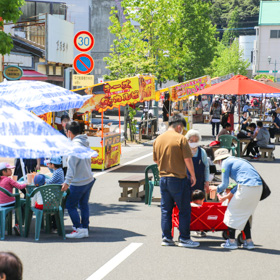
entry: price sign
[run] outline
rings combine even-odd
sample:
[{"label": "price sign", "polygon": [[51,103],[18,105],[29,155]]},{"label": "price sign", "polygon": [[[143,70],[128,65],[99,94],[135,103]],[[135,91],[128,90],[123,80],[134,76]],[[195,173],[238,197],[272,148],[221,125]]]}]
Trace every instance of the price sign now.
[{"label": "price sign", "polygon": [[90,51],[93,47],[95,42],[94,39],[93,35],[90,32],[86,31],[81,31],[77,33],[74,38],[74,44],[77,50],[82,52],[86,52]]}]

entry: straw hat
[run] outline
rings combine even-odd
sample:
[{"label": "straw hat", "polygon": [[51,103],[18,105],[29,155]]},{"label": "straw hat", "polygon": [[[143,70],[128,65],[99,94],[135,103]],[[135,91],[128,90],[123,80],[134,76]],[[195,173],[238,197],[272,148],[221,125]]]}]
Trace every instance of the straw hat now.
[{"label": "straw hat", "polygon": [[219,148],[221,149],[216,150],[214,154],[215,159],[214,160],[214,164],[216,164],[218,160],[221,160],[226,158],[230,156],[231,156],[231,155],[228,150],[229,149],[223,148]]}]

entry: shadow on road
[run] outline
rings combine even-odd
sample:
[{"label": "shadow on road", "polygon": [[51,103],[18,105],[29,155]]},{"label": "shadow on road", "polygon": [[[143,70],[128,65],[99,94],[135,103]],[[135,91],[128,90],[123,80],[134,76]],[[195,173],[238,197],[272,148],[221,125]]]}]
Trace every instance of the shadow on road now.
[{"label": "shadow on road", "polygon": [[128,166],[124,166],[118,169],[110,171],[110,173],[142,173],[144,177],[145,167],[146,169],[147,165],[126,165]]},{"label": "shadow on road", "polygon": [[262,246],[254,245],[256,246],[255,250],[252,251],[256,253],[261,253],[271,255],[280,255],[280,250],[268,249],[260,247]]},{"label": "shadow on road", "polygon": [[[89,227],[89,237],[81,239],[67,239],[63,240],[62,237],[57,234],[51,233],[53,234],[46,234],[45,232],[41,231],[40,237],[40,241],[35,241],[34,236],[34,230],[31,231],[28,238],[21,237],[15,236],[6,236],[4,240],[8,242],[37,243],[91,243],[102,242],[106,243],[126,241],[127,238],[145,236],[132,231],[117,228],[101,227]],[[66,234],[72,231],[72,226],[65,226],[65,230]]]},{"label": "shadow on road", "polygon": [[117,214],[132,211],[138,211],[140,210],[136,209],[137,205],[131,204],[109,204],[93,203],[89,203],[89,206],[90,216],[100,216],[108,214]]}]

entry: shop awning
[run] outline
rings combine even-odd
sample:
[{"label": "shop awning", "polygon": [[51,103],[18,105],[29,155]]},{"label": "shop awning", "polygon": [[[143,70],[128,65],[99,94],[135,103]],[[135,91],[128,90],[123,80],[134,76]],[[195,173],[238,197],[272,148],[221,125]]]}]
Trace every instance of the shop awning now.
[{"label": "shop awning", "polygon": [[47,80],[49,79],[48,76],[38,72],[34,70],[23,70],[23,75],[21,79],[19,80],[34,80],[38,81]]}]

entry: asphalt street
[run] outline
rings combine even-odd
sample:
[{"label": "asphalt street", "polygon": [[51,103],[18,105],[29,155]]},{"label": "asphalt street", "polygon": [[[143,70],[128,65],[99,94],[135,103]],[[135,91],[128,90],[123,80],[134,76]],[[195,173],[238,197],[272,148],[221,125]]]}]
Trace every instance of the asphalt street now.
[{"label": "asphalt street", "polygon": [[[193,237],[194,240],[201,242],[201,247],[194,249],[189,249],[177,247],[161,247],[160,209],[159,203],[153,202],[150,208],[142,202],[118,202],[121,190],[118,184],[118,180],[134,174],[143,174],[146,166],[153,163],[152,158],[152,146],[140,146],[123,147],[123,153],[120,167],[103,173],[95,172],[97,180],[92,190],[90,200],[90,238],[78,240],[63,240],[56,234],[47,234],[41,232],[40,241],[36,242],[34,238],[34,218],[31,232],[28,238],[12,236],[6,236],[6,240],[0,242],[1,251],[12,251],[20,257],[24,266],[24,280],[56,280],[117,279],[186,279],[191,277],[198,279],[279,279],[280,247],[279,199],[280,195],[279,180],[280,146],[276,147],[275,155],[277,159],[274,163],[252,162],[271,188],[272,194],[268,199],[259,203],[254,218],[252,235],[257,248],[253,251],[247,251],[243,249],[228,251],[219,247],[223,240],[220,232],[210,233],[204,238]],[[66,210],[65,212],[65,228],[67,233],[71,231],[71,222]],[[154,197],[159,197],[159,187],[154,190]],[[119,254],[129,251],[132,247],[130,252],[122,258]],[[174,237],[178,236],[177,230]]]}]

